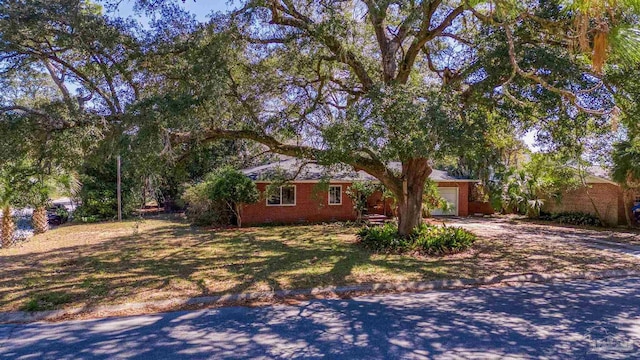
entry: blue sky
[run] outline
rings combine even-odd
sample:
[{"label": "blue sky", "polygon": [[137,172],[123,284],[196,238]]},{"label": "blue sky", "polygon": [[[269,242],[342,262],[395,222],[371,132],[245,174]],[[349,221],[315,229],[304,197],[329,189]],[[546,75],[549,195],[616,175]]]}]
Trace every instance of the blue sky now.
[{"label": "blue sky", "polygon": [[[185,0],[184,3],[180,0],[174,0],[174,2],[190,12],[196,15],[196,18],[200,21],[205,21],[208,19],[208,15],[216,11],[224,11],[236,8],[238,4],[237,0],[233,1],[223,0]],[[136,0],[125,0],[120,4],[118,13],[116,15],[124,17],[135,16],[140,16],[133,13],[133,7]]]}]

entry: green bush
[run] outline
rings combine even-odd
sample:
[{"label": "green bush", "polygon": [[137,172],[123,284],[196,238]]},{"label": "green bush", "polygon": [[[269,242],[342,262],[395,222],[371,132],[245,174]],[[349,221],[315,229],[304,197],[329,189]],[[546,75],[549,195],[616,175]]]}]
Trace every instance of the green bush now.
[{"label": "green bush", "polygon": [[598,218],[597,216],[588,213],[580,212],[575,211],[575,212],[546,213],[542,213],[538,219],[544,220],[551,221],[564,224],[576,225],[589,226],[603,226],[602,222]]},{"label": "green bush", "polygon": [[368,249],[375,252],[402,252],[409,248],[411,243],[411,239],[407,238],[398,237],[398,229],[396,225],[392,223],[387,223],[381,226],[366,226],[359,230],[357,235],[361,244]]},{"label": "green bush", "polygon": [[475,234],[458,227],[434,226],[423,224],[416,228],[414,235],[414,249],[421,253],[431,255],[440,255],[456,253],[463,251],[471,247],[477,238]]},{"label": "green bush", "polygon": [[472,246],[476,239],[476,235],[461,228],[456,227],[436,226],[424,224],[417,227],[411,236],[405,238],[398,235],[398,229],[396,224],[388,223],[381,226],[368,226],[361,229],[357,234],[360,242],[365,248],[375,252],[398,253],[412,251],[429,255],[439,255],[450,254],[460,252],[465,250]]},{"label": "green bush", "polygon": [[60,206],[62,207],[56,207],[55,210],[55,214],[61,218],[61,223],[66,223],[68,220],[70,216],[69,212],[66,207]]},{"label": "green bush", "polygon": [[215,203],[219,202],[225,205],[231,212],[235,221],[234,222],[238,227],[242,227],[242,206],[245,204],[250,204],[258,201],[260,195],[255,183],[241,172],[230,167],[224,167],[208,175],[206,180],[208,197]]},{"label": "green bush", "polygon": [[200,226],[207,226],[216,225],[220,226],[229,224],[231,215],[225,205],[219,202],[212,201],[209,197],[209,189],[207,183],[200,183],[187,188],[181,199],[187,204],[187,209],[185,212],[186,217],[192,224]]}]

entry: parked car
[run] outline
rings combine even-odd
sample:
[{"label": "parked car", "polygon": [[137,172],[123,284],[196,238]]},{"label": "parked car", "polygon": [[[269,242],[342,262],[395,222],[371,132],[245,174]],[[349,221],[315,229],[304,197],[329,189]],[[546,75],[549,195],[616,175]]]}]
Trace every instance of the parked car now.
[{"label": "parked car", "polygon": [[55,204],[47,209],[47,213],[48,223],[51,225],[57,226],[63,224],[67,222],[69,218],[69,212],[65,206],[60,204]]},{"label": "parked car", "polygon": [[632,208],[632,213],[634,217],[634,219],[637,223],[640,222],[640,203],[635,203],[633,207]]}]

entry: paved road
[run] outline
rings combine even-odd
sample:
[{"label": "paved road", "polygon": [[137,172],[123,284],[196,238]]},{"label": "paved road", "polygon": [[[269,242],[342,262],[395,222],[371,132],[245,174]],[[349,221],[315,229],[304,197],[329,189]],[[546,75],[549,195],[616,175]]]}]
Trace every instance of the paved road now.
[{"label": "paved road", "polygon": [[134,358],[138,359],[185,358],[199,359],[248,358],[296,358],[392,359],[396,358],[419,359],[544,358],[548,359],[639,358],[640,340],[640,279],[621,279],[593,282],[582,281],[549,285],[475,289],[408,294],[360,297],[349,300],[322,300],[305,302],[297,306],[279,306],[255,308],[228,308],[87,321],[77,321],[52,324],[0,325],[0,358],[23,359],[79,359]]}]

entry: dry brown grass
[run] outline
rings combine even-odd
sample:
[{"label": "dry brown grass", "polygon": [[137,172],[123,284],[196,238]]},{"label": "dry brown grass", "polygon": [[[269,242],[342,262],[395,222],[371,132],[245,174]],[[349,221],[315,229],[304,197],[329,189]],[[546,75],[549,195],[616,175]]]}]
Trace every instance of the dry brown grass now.
[{"label": "dry brown grass", "polygon": [[192,227],[177,218],[160,217],[140,222],[108,223],[64,226],[34,238],[18,248],[0,249],[0,311],[24,309],[36,310],[98,305],[282,289],[297,289],[331,285],[461,278],[528,272],[571,272],[606,269],[638,269],[636,259],[568,244],[551,244],[508,236],[479,233],[480,239],[470,252],[439,258],[415,257],[407,255],[378,255],[369,253],[355,243],[355,228],[338,225],[280,226],[216,231]]}]

